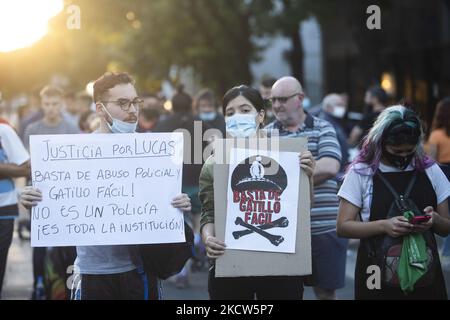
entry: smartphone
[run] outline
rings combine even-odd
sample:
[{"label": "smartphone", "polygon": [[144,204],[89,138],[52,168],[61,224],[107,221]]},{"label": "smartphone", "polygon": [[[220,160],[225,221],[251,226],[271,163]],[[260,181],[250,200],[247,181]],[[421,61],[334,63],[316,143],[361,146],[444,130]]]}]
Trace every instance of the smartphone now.
[{"label": "smartphone", "polygon": [[428,222],[431,218],[431,216],[429,215],[425,215],[421,216],[416,216],[412,218],[411,223],[414,224],[420,224]]}]

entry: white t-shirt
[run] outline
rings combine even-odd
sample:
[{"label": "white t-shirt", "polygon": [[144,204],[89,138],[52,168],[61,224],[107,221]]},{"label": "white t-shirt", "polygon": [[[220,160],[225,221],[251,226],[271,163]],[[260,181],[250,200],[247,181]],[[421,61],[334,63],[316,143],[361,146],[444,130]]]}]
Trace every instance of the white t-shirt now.
[{"label": "white t-shirt", "polygon": [[[0,140],[1,148],[4,153],[2,157],[3,158],[0,163],[5,163],[12,164],[21,165],[28,161],[30,158],[28,153],[16,132],[15,132],[13,128],[6,124],[0,124]],[[12,205],[17,204],[17,194],[15,189],[13,186],[12,190],[9,188],[0,188],[0,207]],[[3,179],[3,182],[8,183],[8,179]]]},{"label": "white t-shirt", "polygon": [[[373,189],[373,183],[372,176],[368,175],[362,175],[354,171],[355,167],[358,170],[367,170],[367,174],[370,172],[370,168],[365,164],[360,163],[355,166],[350,168],[338,193],[338,197],[343,198],[361,209],[361,214],[363,221],[369,221],[371,204]],[[445,201],[450,195],[450,183],[445,175],[436,163],[429,168],[425,170],[428,177],[435,191],[437,198],[437,203],[440,204]],[[382,164],[381,162],[379,168],[381,172],[403,172],[400,169]],[[403,171],[411,171],[415,169],[410,165]]]}]

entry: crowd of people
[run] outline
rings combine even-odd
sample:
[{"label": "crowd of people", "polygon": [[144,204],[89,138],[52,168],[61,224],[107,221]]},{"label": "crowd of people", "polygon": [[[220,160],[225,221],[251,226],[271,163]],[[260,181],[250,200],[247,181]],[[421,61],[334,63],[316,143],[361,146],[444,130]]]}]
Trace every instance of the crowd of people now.
[{"label": "crowd of people", "polygon": [[[303,299],[303,286],[312,286],[317,299],[330,300],[338,298],[337,290],[345,287],[348,243],[350,239],[360,239],[355,275],[355,299],[448,299],[440,259],[450,260],[450,219],[448,201],[450,194],[450,97],[439,102],[431,129],[426,131],[420,118],[414,111],[402,105],[389,106],[389,96],[380,86],[368,88],[365,98],[366,111],[361,121],[351,126],[348,117],[348,95],[336,93],[326,95],[321,104],[307,110],[304,106],[306,96],[301,84],[296,78],[264,79],[259,90],[243,84],[232,88],[219,100],[211,89],[202,89],[192,98],[180,84],[170,101],[171,110],[164,108],[165,100],[159,95],[138,95],[133,79],[127,73],[106,73],[95,82],[92,97],[84,92],[65,94],[60,88],[50,85],[44,87],[37,96],[32,94],[28,106],[20,109],[20,121],[16,127],[3,120],[0,127],[0,294],[19,205],[29,209],[42,200],[43,194],[31,185],[30,177],[29,136],[43,134],[122,133],[172,132],[180,129],[191,139],[200,130],[201,140],[184,139],[186,150],[191,150],[183,165],[182,194],[174,199],[172,205],[185,213],[185,219],[194,231],[193,257],[174,278],[178,288],[190,286],[189,274],[194,270],[208,269],[208,291],[211,299]],[[299,166],[308,176],[311,187],[311,225],[312,275],[300,277],[281,276],[222,278],[215,278],[215,260],[227,251],[226,243],[216,237],[214,218],[214,154],[198,161],[197,150],[205,151],[217,137],[245,138],[276,135],[281,139],[301,137],[308,138],[308,151],[299,155]],[[136,246],[92,246],[83,247],[33,248],[33,267],[34,279],[32,299],[163,299],[161,280],[145,271]],[[377,259],[383,252],[403,243],[418,245],[420,270],[412,272],[407,260],[409,251],[404,249],[389,261]],[[367,267],[374,264],[393,271],[390,278],[383,277],[380,289],[371,291],[367,286]],[[18,200],[14,178],[25,177],[28,181]],[[74,264],[78,275],[70,288],[66,286],[69,275],[66,270]],[[30,225],[22,221],[18,224],[20,236]],[[442,251],[438,245],[435,234],[445,238]],[[424,221],[415,223],[414,216],[424,217]],[[405,212],[414,212],[409,218]]]}]

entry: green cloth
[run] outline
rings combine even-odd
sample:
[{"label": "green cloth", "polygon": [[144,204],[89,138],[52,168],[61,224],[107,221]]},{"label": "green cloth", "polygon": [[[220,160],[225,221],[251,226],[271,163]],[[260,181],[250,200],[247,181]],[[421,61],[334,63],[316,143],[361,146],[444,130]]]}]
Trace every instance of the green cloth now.
[{"label": "green cloth", "polygon": [[[427,269],[428,255],[427,256],[426,244],[423,235],[419,233],[412,233],[403,237],[403,242],[401,255],[397,272],[400,282],[401,289],[406,293],[413,292],[415,283],[426,273]],[[410,221],[414,216],[413,212],[408,211],[404,213],[404,217]]]}]

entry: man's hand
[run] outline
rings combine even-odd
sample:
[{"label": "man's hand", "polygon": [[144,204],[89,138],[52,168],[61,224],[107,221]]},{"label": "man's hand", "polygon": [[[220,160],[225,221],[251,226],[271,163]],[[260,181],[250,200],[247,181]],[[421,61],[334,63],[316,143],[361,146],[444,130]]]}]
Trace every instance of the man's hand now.
[{"label": "man's hand", "polygon": [[305,152],[299,154],[300,166],[303,170],[304,169],[309,179],[313,176],[316,164],[315,159],[314,159],[312,154],[309,150]]},{"label": "man's hand", "polygon": [[38,189],[31,186],[26,186],[23,190],[20,195],[19,200],[20,202],[25,208],[29,209],[34,206],[35,206],[39,203],[38,202],[42,201],[42,192]]},{"label": "man's hand", "polygon": [[192,208],[190,199],[187,194],[181,194],[172,200],[172,203],[171,203],[174,208],[177,208],[183,211],[183,212],[187,212],[191,211]]}]

